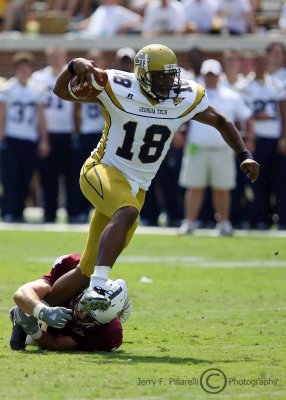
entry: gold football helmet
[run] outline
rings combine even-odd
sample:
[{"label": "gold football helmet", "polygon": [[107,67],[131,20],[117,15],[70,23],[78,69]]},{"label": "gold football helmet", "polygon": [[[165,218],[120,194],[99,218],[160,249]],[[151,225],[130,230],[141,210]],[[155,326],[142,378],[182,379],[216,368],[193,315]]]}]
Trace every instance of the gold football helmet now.
[{"label": "gold football helmet", "polygon": [[177,58],[174,52],[169,48],[163,45],[157,44],[152,44],[144,47],[135,55],[134,62],[134,69],[135,75],[139,82],[143,90],[147,92],[154,99],[161,101],[172,98],[176,98],[178,96],[181,84],[180,79],[180,70],[177,65]]}]

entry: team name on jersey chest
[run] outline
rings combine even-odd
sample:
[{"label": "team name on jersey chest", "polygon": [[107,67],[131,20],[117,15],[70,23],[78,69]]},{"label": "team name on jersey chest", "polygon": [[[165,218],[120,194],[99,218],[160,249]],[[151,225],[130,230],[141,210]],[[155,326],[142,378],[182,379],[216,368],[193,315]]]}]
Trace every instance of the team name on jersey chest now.
[{"label": "team name on jersey chest", "polygon": [[157,109],[149,107],[145,107],[141,106],[139,108],[139,112],[142,113],[147,113],[155,115],[168,115],[168,111],[165,109]]}]

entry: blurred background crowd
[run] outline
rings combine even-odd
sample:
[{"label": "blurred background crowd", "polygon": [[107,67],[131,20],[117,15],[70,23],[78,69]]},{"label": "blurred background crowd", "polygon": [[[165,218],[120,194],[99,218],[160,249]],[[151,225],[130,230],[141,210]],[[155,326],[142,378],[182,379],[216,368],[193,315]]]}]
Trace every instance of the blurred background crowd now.
[{"label": "blurred background crowd", "polygon": [[[216,228],[221,235],[231,235],[234,229],[286,229],[286,51],[283,41],[273,41],[259,51],[240,51],[231,48],[212,58],[198,46],[190,48],[184,58],[181,70],[181,79],[193,79],[205,87],[211,105],[222,111],[238,128],[247,146],[261,166],[261,174],[256,184],[251,184],[240,172],[236,157],[214,129],[192,121],[179,129],[174,138],[171,148],[147,194],[145,204],[141,214],[141,225],[176,227],[179,234],[192,234],[198,227]],[[52,93],[56,79],[70,58],[65,47],[57,44],[45,48],[45,60],[40,68],[34,54],[28,51],[14,52],[8,76],[0,78],[0,205],[2,223],[26,222],[26,207],[36,207],[41,210],[39,221],[46,223],[59,222],[59,210],[65,210],[65,221],[73,225],[89,222],[90,206],[80,192],[78,179],[81,166],[100,139],[105,119],[98,104],[76,104],[63,101]],[[110,38],[119,34],[134,34],[147,36],[149,42],[160,41],[160,35],[186,35],[194,34],[241,35],[276,30],[286,30],[286,6],[283,1],[243,0],[134,0],[127,2],[116,0],[58,0],[38,1],[12,0],[0,1],[1,37],[13,32],[33,34],[56,33],[78,37],[99,37]],[[95,60],[100,68],[113,68],[133,72],[133,57],[139,48],[122,47],[112,56],[97,48],[92,48],[82,56]]]},{"label": "blurred background crowd", "polygon": [[91,35],[95,37],[111,37],[118,34],[126,33],[141,34],[147,36],[166,34],[204,33],[241,35],[247,33],[261,32],[273,29],[286,30],[286,2],[282,0],[149,0],[46,0],[39,1],[26,0],[0,0],[0,20],[2,32],[9,32],[13,31],[35,33],[58,32],[62,33],[69,32],[79,36]]}]

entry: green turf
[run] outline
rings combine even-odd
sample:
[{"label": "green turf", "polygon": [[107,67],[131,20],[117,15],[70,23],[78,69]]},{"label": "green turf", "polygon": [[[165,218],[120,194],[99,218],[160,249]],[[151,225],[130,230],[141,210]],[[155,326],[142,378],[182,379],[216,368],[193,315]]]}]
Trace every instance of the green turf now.
[{"label": "green turf", "polygon": [[[286,251],[285,238],[255,237],[222,238],[161,236],[136,235],[114,268],[111,278],[121,277],[127,279],[134,310],[131,318],[124,328],[124,343],[117,352],[109,354],[67,353],[53,353],[29,347],[23,352],[11,352],[8,343],[11,326],[6,313],[13,303],[12,298],[13,291],[23,282],[36,278],[49,270],[49,260],[69,252],[81,252],[85,243],[86,233],[23,232],[0,231],[0,400],[20,400],[151,399],[281,399],[286,399],[286,346],[285,323]],[[223,392],[211,395],[203,391],[198,382],[201,375],[210,368],[220,369],[226,375],[228,383]],[[222,384],[221,377],[212,376],[208,382],[214,387]],[[275,387],[273,383],[264,386],[269,379],[279,379]],[[152,279],[152,283],[141,283],[142,276]],[[237,385],[229,384],[229,379],[235,379],[241,382]]]}]

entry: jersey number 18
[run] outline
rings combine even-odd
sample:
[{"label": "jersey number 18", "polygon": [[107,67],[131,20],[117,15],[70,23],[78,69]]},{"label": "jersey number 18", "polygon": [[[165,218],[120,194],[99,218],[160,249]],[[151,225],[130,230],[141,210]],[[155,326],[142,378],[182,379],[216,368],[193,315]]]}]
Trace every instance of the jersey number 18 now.
[{"label": "jersey number 18", "polygon": [[[146,129],[145,134],[143,140],[144,143],[141,147],[139,152],[138,157],[142,163],[152,163],[157,161],[160,157],[164,148],[165,143],[170,138],[171,132],[169,128],[163,125],[158,125],[154,124]],[[122,146],[117,148],[116,154],[121,157],[128,160],[132,160],[134,153],[132,152],[132,148],[134,141],[137,124],[137,122],[130,121],[123,125],[125,131],[125,135]],[[160,135],[159,140],[155,140],[155,135]],[[151,149],[155,149],[152,152]]]}]

